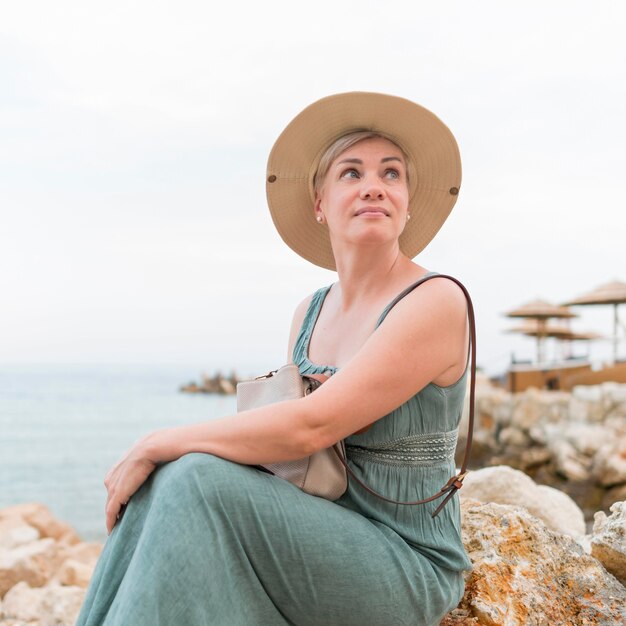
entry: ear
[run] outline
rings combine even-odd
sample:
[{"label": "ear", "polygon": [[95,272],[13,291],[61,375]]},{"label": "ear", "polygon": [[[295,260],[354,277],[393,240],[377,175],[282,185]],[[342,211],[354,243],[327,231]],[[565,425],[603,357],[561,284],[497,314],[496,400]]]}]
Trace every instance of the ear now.
[{"label": "ear", "polygon": [[316,192],[316,195],[314,203],[314,215],[316,219],[319,216],[323,217],[323,212],[321,204],[322,204],[321,196],[319,192]]}]

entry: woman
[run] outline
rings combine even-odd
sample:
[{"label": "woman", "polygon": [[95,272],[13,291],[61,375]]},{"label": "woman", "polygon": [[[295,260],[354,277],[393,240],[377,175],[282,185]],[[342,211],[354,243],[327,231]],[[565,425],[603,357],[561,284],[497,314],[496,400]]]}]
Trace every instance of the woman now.
[{"label": "woman", "polygon": [[286,243],[305,259],[338,272],[338,281],[306,298],[295,311],[289,343],[289,357],[302,371],[325,382],[316,392],[302,399],[283,402],[197,425],[154,432],[138,443],[107,475],[107,528],[111,533],[96,570],[78,624],[218,624],[231,625],[318,624],[436,624],[463,597],[463,570],[472,567],[461,542],[458,496],[453,496],[437,517],[430,517],[438,501],[421,506],[401,506],[380,500],[353,483],[336,503],[305,494],[293,485],[250,466],[301,458],[345,438],[350,467],[370,486],[393,500],[416,500],[435,494],[454,473],[454,450],[468,371],[468,333],[465,296],[453,282],[439,277],[412,288],[429,271],[410,260],[433,238],[454,205],[460,183],[460,162],[454,137],[437,117],[412,102],[382,94],[348,93],[319,100],[299,114],[278,138],[268,161],[267,196],[274,222]]}]

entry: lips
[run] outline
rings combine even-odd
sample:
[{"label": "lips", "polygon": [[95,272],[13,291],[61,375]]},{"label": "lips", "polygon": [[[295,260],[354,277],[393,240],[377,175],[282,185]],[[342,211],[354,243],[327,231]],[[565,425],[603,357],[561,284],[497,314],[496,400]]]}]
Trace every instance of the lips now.
[{"label": "lips", "polygon": [[384,209],[380,207],[365,207],[360,209],[355,212],[355,217],[364,214],[381,214],[388,217],[390,213]]}]

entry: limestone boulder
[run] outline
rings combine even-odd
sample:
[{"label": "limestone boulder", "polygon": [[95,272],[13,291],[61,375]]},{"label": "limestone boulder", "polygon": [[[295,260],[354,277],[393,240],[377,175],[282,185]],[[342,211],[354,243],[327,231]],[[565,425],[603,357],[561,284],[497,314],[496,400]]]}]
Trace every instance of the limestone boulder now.
[{"label": "limestone boulder", "polygon": [[595,513],[593,530],[591,540],[591,554],[603,563],[604,567],[616,577],[622,584],[626,585],[626,502],[617,502],[610,507],[611,515],[607,517],[604,512]]},{"label": "limestone boulder", "polygon": [[70,545],[75,544],[80,542],[80,538],[72,527],[68,524],[56,519],[45,505],[38,503],[28,503],[5,508],[0,513],[0,520],[20,518],[27,524],[38,530],[42,538],[51,538],[63,543]]},{"label": "limestone boulder", "polygon": [[83,588],[87,588],[95,566],[85,564],[73,559],[66,559],[59,569],[54,578],[59,584],[67,586],[74,586]]},{"label": "limestone boulder", "polygon": [[603,508],[608,510],[613,503],[619,502],[626,501],[626,484],[621,484],[623,485],[618,485],[612,488],[607,489],[602,506]]},{"label": "limestone boulder", "polygon": [[522,430],[513,426],[508,426],[499,431],[498,440],[501,445],[523,448],[527,447],[530,442],[529,436]]},{"label": "limestone boulder", "polygon": [[598,483],[604,487],[609,488],[626,484],[626,437],[620,437],[614,431],[614,441],[606,444],[598,451],[594,458],[592,468],[592,472]]},{"label": "limestone boulder", "polygon": [[103,544],[92,542],[82,542],[66,549],[66,553],[67,557],[74,560],[89,566],[94,567],[103,549]]},{"label": "limestone boulder", "polygon": [[[591,458],[604,446],[612,441],[614,436],[612,429],[608,428],[605,425],[595,424],[568,423],[556,427],[560,430],[561,437],[568,441],[575,449],[579,453]],[[553,430],[552,437],[556,435]]]},{"label": "limestone boulder", "polygon": [[20,517],[8,518],[0,519],[0,550],[5,549],[12,549],[39,539],[40,534],[38,530],[24,522]]},{"label": "limestone boulder", "polygon": [[521,451],[519,458],[522,468],[525,469],[533,468],[539,466],[544,465],[550,462],[551,458],[550,452],[547,448],[539,446],[531,446]]},{"label": "limestone boulder", "polygon": [[589,480],[591,475],[592,459],[581,453],[568,441],[557,434],[552,436],[548,435],[547,442],[547,447],[550,452],[556,473],[573,482],[580,482]]},{"label": "limestone boulder", "polygon": [[581,547],[570,537],[553,532],[540,520],[528,513],[524,508],[465,499],[462,503],[462,530],[465,547],[473,564],[473,570],[467,575],[465,595],[457,610],[441,622],[445,626],[479,624],[483,626],[521,625],[528,626],[544,626],[548,624],[610,626],[626,623],[626,588],[594,558],[584,553]]},{"label": "limestone boulder", "polygon": [[571,418],[581,422],[599,422],[603,421],[605,414],[603,403],[603,394],[602,387],[598,385],[589,386],[583,385],[573,387],[571,393],[571,397],[569,403],[569,413]]},{"label": "limestone boulder", "polygon": [[58,569],[65,557],[57,544],[52,538],[46,538],[9,550],[0,550],[0,599],[4,596],[6,592],[19,582],[25,581],[32,587],[38,587],[44,585]]},{"label": "limestone boulder", "polygon": [[604,383],[604,390],[606,398],[608,412],[608,417],[626,418],[626,384],[608,383]]},{"label": "limestone boulder", "polygon": [[69,626],[75,623],[86,592],[84,588],[61,586],[52,584],[42,588],[30,588],[26,582],[21,582],[12,588],[5,596],[2,603],[2,610],[5,620],[15,620],[19,623],[25,623],[29,626],[36,624],[43,626]]},{"label": "limestone boulder", "polygon": [[510,467],[501,465],[470,472],[465,479],[460,494],[461,499],[474,499],[483,502],[516,505],[523,507],[532,515],[540,519],[552,530],[577,538],[584,536],[586,528],[583,512],[568,495],[554,488],[537,484],[523,472]]}]

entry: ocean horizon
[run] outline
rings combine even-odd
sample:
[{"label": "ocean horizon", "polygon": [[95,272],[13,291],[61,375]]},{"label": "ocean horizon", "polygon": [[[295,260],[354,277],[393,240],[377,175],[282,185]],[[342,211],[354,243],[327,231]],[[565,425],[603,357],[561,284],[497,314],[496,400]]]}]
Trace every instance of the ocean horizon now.
[{"label": "ocean horizon", "polygon": [[210,420],[236,411],[236,400],[234,396],[183,393],[178,390],[181,385],[200,378],[201,368],[181,365],[4,365],[0,366],[0,508],[28,502],[39,502],[49,507],[56,517],[71,524],[84,541],[102,541],[106,536],[104,513],[106,494],[103,481],[107,471],[135,441],[151,431],[166,427]]}]

